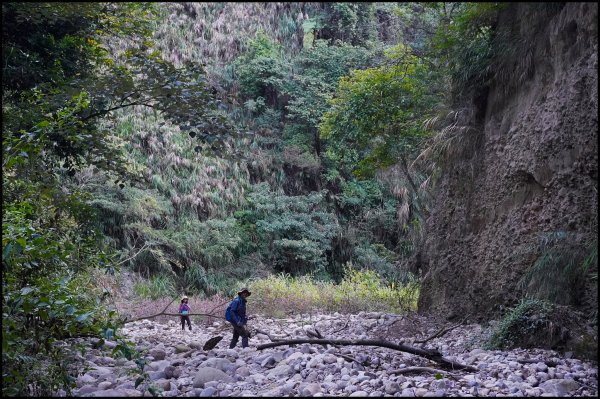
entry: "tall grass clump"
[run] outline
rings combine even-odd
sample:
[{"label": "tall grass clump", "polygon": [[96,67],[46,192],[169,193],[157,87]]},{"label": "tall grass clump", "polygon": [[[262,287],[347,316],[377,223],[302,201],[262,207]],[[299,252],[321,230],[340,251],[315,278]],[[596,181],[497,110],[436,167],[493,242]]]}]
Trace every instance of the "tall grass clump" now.
[{"label": "tall grass clump", "polygon": [[580,237],[565,231],[539,233],[537,245],[533,248],[539,255],[520,280],[519,285],[529,296],[559,304],[570,305],[581,305],[585,299],[583,293],[587,284],[597,284],[597,237]]},{"label": "tall grass clump", "polygon": [[134,292],[140,297],[146,299],[152,299],[154,300],[165,297],[171,297],[177,294],[175,282],[171,276],[164,274],[160,274],[150,277],[149,279],[140,281],[134,284]]},{"label": "tall grass clump", "polygon": [[375,311],[398,312],[415,310],[419,291],[419,283],[415,280],[410,280],[406,285],[394,287],[386,286],[377,274],[370,270],[355,270],[347,268],[343,279],[338,285],[332,282],[316,281],[310,276],[292,277],[286,274],[274,275],[254,280],[249,284],[254,296],[253,307],[256,312],[275,317],[283,317],[287,314],[298,313],[306,313],[314,311],[329,312],[354,313],[361,311]]}]

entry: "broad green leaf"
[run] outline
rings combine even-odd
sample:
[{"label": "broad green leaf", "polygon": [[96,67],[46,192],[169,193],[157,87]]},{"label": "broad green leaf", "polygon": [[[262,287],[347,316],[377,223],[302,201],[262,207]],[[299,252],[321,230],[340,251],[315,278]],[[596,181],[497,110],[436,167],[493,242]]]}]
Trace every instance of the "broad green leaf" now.
[{"label": "broad green leaf", "polygon": [[134,388],[137,388],[145,379],[145,378],[141,376],[137,378],[134,385]]},{"label": "broad green leaf", "polygon": [[76,321],[82,322],[83,321],[87,319],[90,315],[90,313],[85,313],[83,314],[82,314],[76,317]]}]

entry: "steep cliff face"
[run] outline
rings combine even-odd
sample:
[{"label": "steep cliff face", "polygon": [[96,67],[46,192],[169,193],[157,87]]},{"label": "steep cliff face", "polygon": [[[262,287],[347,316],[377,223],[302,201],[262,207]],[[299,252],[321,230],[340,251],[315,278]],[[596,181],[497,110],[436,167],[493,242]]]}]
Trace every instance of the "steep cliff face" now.
[{"label": "steep cliff face", "polygon": [[[497,80],[483,96],[473,98],[473,116],[466,122],[473,127],[459,157],[454,157],[445,167],[438,184],[435,206],[427,222],[427,238],[420,254],[425,275],[419,306],[420,310],[448,316],[470,314],[486,319],[498,315],[502,305],[511,305],[525,294],[525,288],[518,284],[543,253],[539,247],[540,238],[557,234],[576,244],[597,235],[598,126],[597,58],[598,54],[597,3],[567,3],[564,7],[545,14],[530,5],[514,4],[499,17],[498,29],[504,29],[521,38],[519,51],[503,63],[505,80]],[[565,298],[564,303],[575,304],[582,298]]]}]

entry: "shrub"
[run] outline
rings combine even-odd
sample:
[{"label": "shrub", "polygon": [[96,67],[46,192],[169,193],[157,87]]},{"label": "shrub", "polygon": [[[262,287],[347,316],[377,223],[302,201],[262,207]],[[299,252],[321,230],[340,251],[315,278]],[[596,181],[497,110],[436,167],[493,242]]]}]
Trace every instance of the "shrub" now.
[{"label": "shrub", "polygon": [[521,301],[517,306],[510,310],[497,326],[490,337],[484,345],[484,348],[488,350],[495,349],[508,349],[516,347],[530,347],[535,341],[535,337],[541,335],[545,335],[550,326],[549,320],[552,309],[552,304],[546,301],[528,298]]},{"label": "shrub", "polygon": [[346,267],[344,278],[340,284],[323,281],[316,281],[313,276],[293,277],[285,274],[273,275],[261,279],[257,279],[250,282],[250,288],[253,293],[253,308],[265,315],[283,317],[285,312],[294,313],[305,313],[313,311],[331,312],[354,313],[361,311],[376,311],[397,312],[415,310],[419,291],[419,284],[415,279],[402,286],[385,286],[375,272],[367,270],[363,271],[353,269]]},{"label": "shrub", "polygon": [[288,196],[271,191],[268,185],[263,183],[255,186],[248,199],[252,210],[252,214],[244,214],[244,220],[255,222],[257,235],[262,247],[261,252],[280,271],[299,274],[322,270],[327,264],[326,252],[331,249],[331,243],[339,228],[335,215],[325,210],[324,193],[312,193],[308,195]]},{"label": "shrub", "polygon": [[530,296],[560,304],[569,305],[581,305],[581,302],[586,300],[582,293],[587,282],[597,279],[597,238],[591,237],[584,239],[566,231],[553,231],[555,232],[539,233],[537,245],[532,249],[539,254],[536,260],[526,272],[519,282],[519,286]]}]

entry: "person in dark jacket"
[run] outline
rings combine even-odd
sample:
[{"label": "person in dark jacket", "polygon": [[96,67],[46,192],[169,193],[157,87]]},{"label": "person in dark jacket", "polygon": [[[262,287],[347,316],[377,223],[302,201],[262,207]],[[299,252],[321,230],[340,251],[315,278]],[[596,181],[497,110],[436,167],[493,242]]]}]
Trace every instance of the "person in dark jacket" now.
[{"label": "person in dark jacket", "polygon": [[231,303],[228,307],[226,313],[226,319],[233,325],[233,336],[229,348],[231,349],[235,347],[240,336],[242,337],[242,348],[248,347],[248,340],[250,336],[249,332],[246,327],[246,324],[248,319],[246,315],[246,298],[250,296],[251,292],[246,288],[242,288],[238,293],[238,295]]}]

